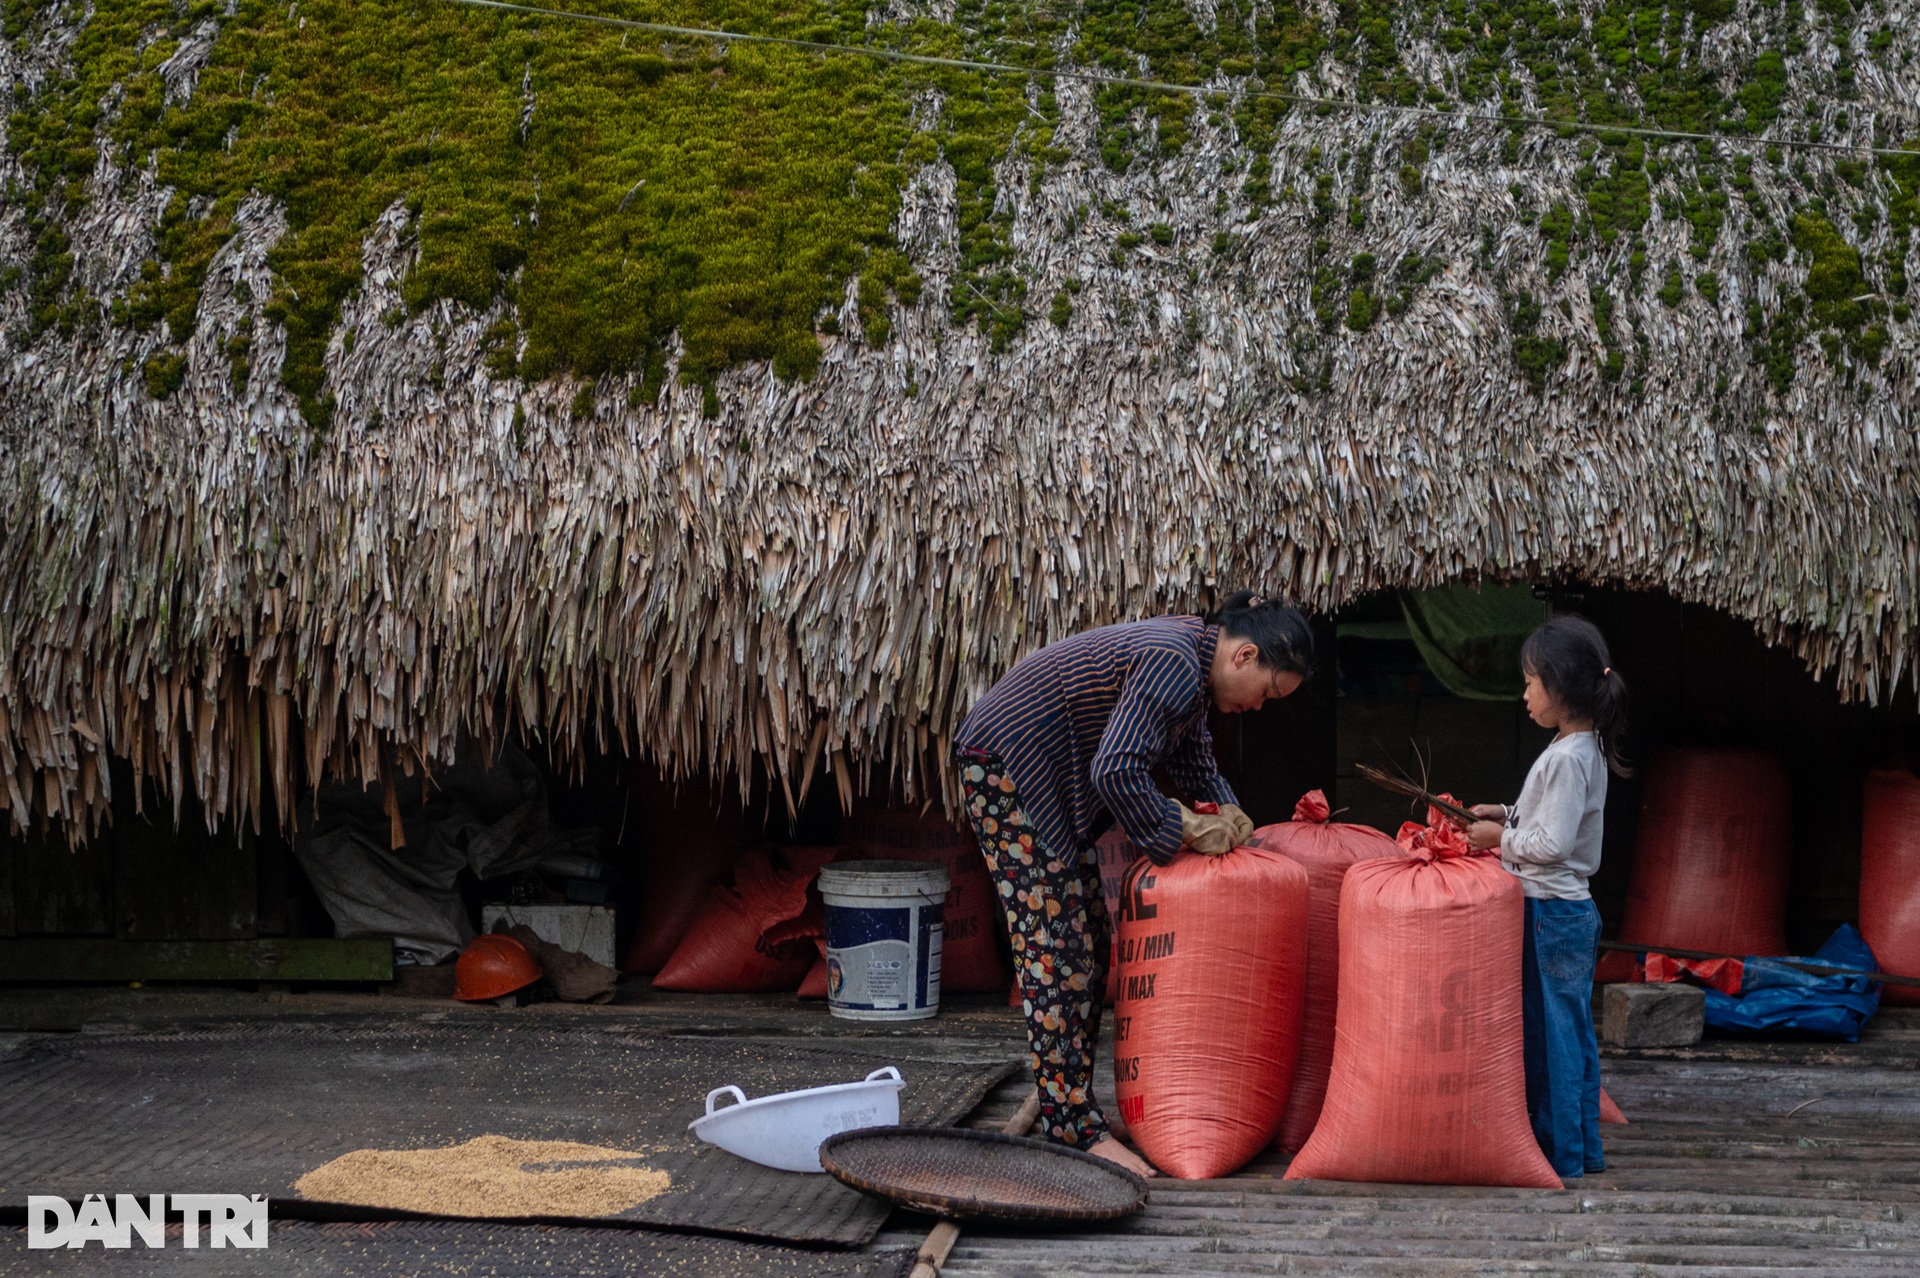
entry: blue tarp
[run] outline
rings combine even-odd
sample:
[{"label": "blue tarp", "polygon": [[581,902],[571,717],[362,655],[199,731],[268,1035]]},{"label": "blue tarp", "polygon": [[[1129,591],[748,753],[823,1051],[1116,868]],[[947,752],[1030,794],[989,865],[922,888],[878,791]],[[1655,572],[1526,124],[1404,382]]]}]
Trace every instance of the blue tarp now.
[{"label": "blue tarp", "polygon": [[[1861,975],[1816,975],[1795,969],[1778,959],[1755,956],[1744,959],[1742,992],[1737,998],[1710,988],[1706,989],[1705,1024],[1719,1029],[1753,1032],[1801,1031],[1853,1042],[1877,1009],[1881,985]],[[1844,923],[1808,962],[1869,972],[1878,970],[1875,957],[1857,929]]]}]

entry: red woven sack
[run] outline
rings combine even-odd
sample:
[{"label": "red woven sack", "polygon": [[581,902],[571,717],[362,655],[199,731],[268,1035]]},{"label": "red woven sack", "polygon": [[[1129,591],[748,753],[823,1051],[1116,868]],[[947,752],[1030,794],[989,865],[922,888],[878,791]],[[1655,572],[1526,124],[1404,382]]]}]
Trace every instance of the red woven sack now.
[{"label": "red woven sack", "polygon": [[1401,854],[1393,840],[1369,826],[1329,822],[1330,808],[1324,792],[1315,789],[1298,801],[1291,822],[1262,827],[1254,836],[1254,844],[1287,857],[1306,869],[1309,883],[1304,1011],[1298,1060],[1288,1103],[1274,1146],[1288,1155],[1299,1150],[1305,1143],[1319,1117],[1332,1064],[1339,977],[1339,898],[1347,869],[1356,862]]},{"label": "red woven sack", "polygon": [[1676,959],[1656,952],[1648,952],[1642,970],[1642,980],[1647,983],[1690,983],[1712,988],[1736,998],[1742,994],[1744,980],[1744,960],[1738,958],[1705,960]]},{"label": "red woven sack", "polygon": [[816,960],[803,980],[797,992],[797,997],[804,1000],[825,1000],[829,997],[828,968],[825,943],[823,939],[817,942],[818,952]]},{"label": "red woven sack", "polygon": [[842,837],[851,858],[904,860],[941,865],[947,869],[950,885],[943,912],[941,983],[943,992],[997,992],[1007,980],[1008,969],[999,947],[1006,928],[986,862],[974,837],[935,811],[926,815],[861,803],[842,825]]},{"label": "red woven sack", "polygon": [[1123,882],[1126,872],[1141,855],[1119,827],[1115,825],[1096,841],[1096,852],[1099,862],[1102,892],[1111,936],[1105,1003],[1110,1006],[1114,1002],[1116,982],[1114,978],[1119,965],[1119,936],[1117,923]]},{"label": "red woven sack", "polygon": [[703,782],[669,783],[648,764],[635,767],[630,790],[630,818],[639,855],[641,893],[637,929],[620,969],[627,974],[648,974],[658,971],[673,954],[705,906],[710,888],[725,879],[738,860],[758,843],[761,835],[742,816],[736,801],[724,797]]},{"label": "red woven sack", "polygon": [[1629,1121],[1604,1087],[1600,1090],[1599,1103],[1599,1119],[1600,1123],[1626,1125]]},{"label": "red woven sack", "polygon": [[1117,923],[1120,940],[1114,1013],[1115,1076],[1119,1109],[1144,1155],[1162,1171],[1185,1180],[1224,1176],[1243,1165],[1269,1143],[1286,1106],[1296,1064],[1304,996],[1308,880],[1300,865],[1276,853],[1244,846],[1218,858],[1184,852],[1164,868],[1142,858],[1126,873]]},{"label": "red woven sack", "polygon": [[780,930],[799,919],[809,910],[809,889],[820,866],[834,859],[835,848],[786,848],[777,860],[764,848],[746,855],[735,867],[734,883],[713,886],[690,931],[652,982],[657,989],[713,993],[794,990],[804,978],[818,951],[806,928]]},{"label": "red woven sack", "polygon": [[1333,1066],[1320,1121],[1285,1175],[1294,1179],[1562,1188],[1531,1132],[1525,1101],[1521,974],[1524,906],[1520,882],[1491,856],[1463,855],[1464,843],[1441,814],[1429,812],[1430,825],[1418,837],[1402,829],[1409,856],[1364,861],[1347,870],[1340,905],[1340,978]]},{"label": "red woven sack", "polygon": [[1633,943],[1739,955],[1775,955],[1787,953],[1784,927],[1791,858],[1791,819],[1788,772],[1776,757],[1757,751],[1692,749],[1669,752],[1655,759],[1648,770],[1620,940]]},{"label": "red woven sack", "polygon": [[[1908,771],[1871,771],[1865,780],[1860,885],[1860,929],[1884,973],[1920,976],[1920,778]],[[1890,985],[1881,987],[1883,1004],[1920,1007],[1920,988]]]}]

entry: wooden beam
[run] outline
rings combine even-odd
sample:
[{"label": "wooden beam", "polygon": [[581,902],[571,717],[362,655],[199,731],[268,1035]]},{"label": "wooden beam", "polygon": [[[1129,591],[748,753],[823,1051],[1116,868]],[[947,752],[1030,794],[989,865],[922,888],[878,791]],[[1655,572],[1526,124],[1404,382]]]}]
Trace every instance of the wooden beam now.
[{"label": "wooden beam", "polygon": [[[960,1234],[960,1225],[952,1221],[942,1221],[934,1227],[920,1247],[910,1278],[938,1278]],[[1002,1131],[1009,1135],[1024,1135],[1031,1129],[1039,1114],[1039,1098],[1037,1093],[1029,1096],[1014,1116],[1003,1126]]]},{"label": "wooden beam", "polygon": [[392,947],[390,939],[283,938],[221,941],[124,941],[83,938],[0,938],[0,981],[100,981],[145,980],[219,981],[236,980],[383,982],[392,980]]}]

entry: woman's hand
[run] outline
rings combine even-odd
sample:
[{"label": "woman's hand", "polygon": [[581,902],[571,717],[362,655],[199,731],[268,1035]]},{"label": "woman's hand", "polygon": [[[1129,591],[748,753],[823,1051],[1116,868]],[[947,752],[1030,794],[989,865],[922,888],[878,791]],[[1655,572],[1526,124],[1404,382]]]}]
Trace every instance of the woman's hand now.
[{"label": "woman's hand", "polygon": [[1181,820],[1183,840],[1186,847],[1202,855],[1217,856],[1231,852],[1235,846],[1232,822],[1227,817],[1217,814],[1198,813],[1181,803]]},{"label": "woman's hand", "polygon": [[1250,843],[1255,831],[1254,823],[1239,806],[1231,804],[1222,804],[1220,808],[1220,815],[1228,820],[1232,828],[1232,838],[1236,846],[1246,846]]},{"label": "woman's hand", "polygon": [[[1505,830],[1505,826],[1496,820],[1482,819],[1474,822],[1466,828],[1465,835],[1470,848],[1476,851],[1483,851],[1499,847]],[[1474,808],[1476,815],[1480,815],[1480,808]]]}]

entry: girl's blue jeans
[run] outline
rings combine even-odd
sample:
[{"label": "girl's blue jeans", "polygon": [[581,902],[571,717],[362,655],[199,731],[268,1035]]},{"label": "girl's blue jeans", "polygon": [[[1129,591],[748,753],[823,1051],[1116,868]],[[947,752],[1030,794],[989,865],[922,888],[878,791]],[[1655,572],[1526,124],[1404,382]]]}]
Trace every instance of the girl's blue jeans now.
[{"label": "girl's blue jeans", "polygon": [[1601,922],[1592,900],[1526,899],[1523,956],[1524,1048],[1527,1100],[1532,1127],[1541,1148],[1557,1173],[1570,1178],[1606,1169],[1599,1131],[1599,1061],[1592,1015],[1592,981]]}]

